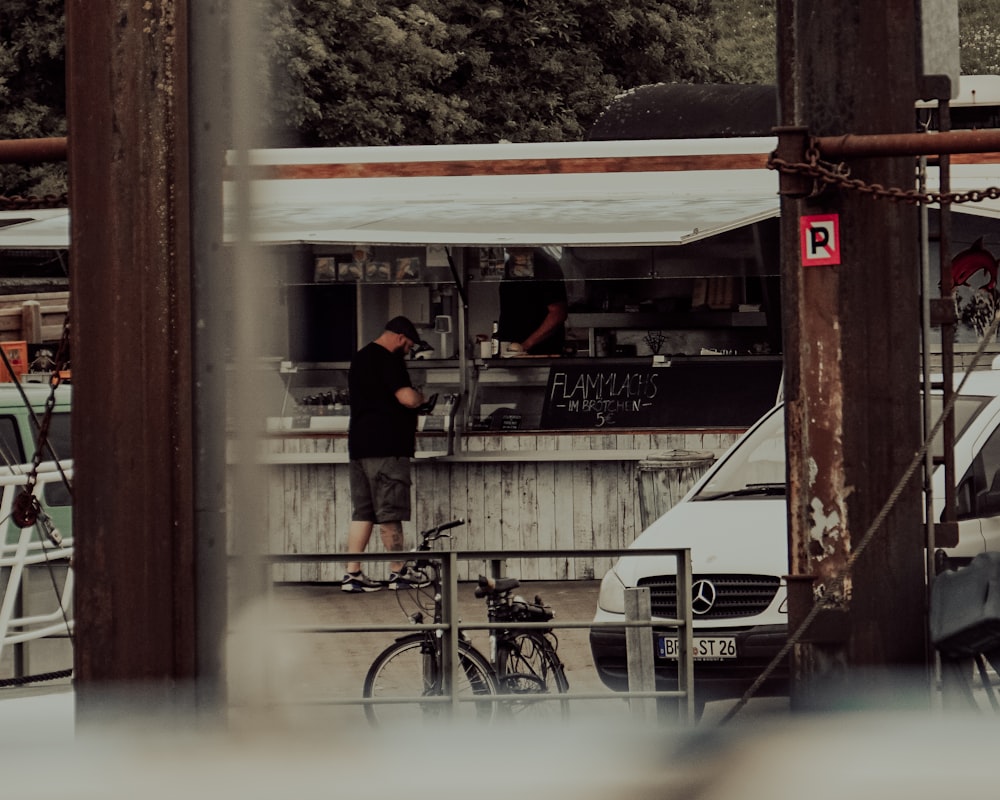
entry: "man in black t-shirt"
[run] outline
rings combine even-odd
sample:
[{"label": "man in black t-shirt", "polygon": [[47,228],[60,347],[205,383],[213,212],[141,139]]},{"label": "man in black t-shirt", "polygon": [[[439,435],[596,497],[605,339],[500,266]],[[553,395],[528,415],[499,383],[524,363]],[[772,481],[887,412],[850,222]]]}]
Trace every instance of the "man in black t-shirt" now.
[{"label": "man in black t-shirt", "polygon": [[[403,551],[402,521],[410,520],[410,460],[415,451],[415,437],[418,413],[425,402],[423,394],[412,386],[404,358],[415,344],[423,344],[413,323],[401,315],[389,321],[380,336],[360,350],[352,361],[348,378],[351,412],[348,436],[350,486],[352,502],[352,516],[348,536],[348,552],[362,553],[367,546],[375,524],[379,524],[383,544],[388,551]],[[359,562],[349,562],[341,587],[345,593],[377,592],[383,585],[365,575]],[[390,564],[389,588],[394,590],[424,584],[400,562]]]},{"label": "man in black t-shirt", "polygon": [[501,341],[510,343],[510,351],[504,354],[521,353],[536,355],[562,355],[565,341],[565,322],[568,311],[564,277],[559,264],[542,250],[528,247],[509,248],[504,280],[499,285],[500,312],[498,332]]}]

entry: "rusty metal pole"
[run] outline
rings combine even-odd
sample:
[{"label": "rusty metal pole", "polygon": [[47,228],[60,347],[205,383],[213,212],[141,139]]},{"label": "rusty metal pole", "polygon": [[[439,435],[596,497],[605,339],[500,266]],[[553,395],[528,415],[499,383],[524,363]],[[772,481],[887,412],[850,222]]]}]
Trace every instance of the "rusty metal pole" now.
[{"label": "rusty metal pole", "polygon": [[74,494],[76,590],[75,683],[79,724],[101,716],[119,691],[145,708],[177,710],[190,705],[192,685],[197,675],[195,554],[193,508],[191,260],[188,113],[187,1],[179,0],[145,3],[140,0],[66,0],[71,243]]},{"label": "rusty metal pole", "polygon": [[[918,387],[919,337],[918,219],[916,209],[835,188],[810,197],[813,187],[782,180],[782,266],[788,446],[790,562],[789,622],[794,630],[822,591],[830,598],[830,608],[818,617],[792,653],[792,708],[812,708],[846,692],[899,691],[899,684],[882,680],[888,668],[912,667],[923,659],[923,564],[918,481],[909,484],[882,529],[847,575],[849,559],[918,447],[921,427]],[[780,119],[785,128],[803,127],[816,136],[909,133],[914,127],[916,20],[913,0],[836,0],[826,3],[778,0],[778,44]],[[914,159],[887,156],[850,159],[852,175],[888,186],[913,187]],[[793,133],[787,147],[795,149],[802,135]],[[839,243],[823,239],[839,231]]]},{"label": "rusty metal pole", "polygon": [[48,138],[12,140],[0,140],[0,163],[37,163],[53,161],[65,161],[67,154],[67,137],[52,137]]}]

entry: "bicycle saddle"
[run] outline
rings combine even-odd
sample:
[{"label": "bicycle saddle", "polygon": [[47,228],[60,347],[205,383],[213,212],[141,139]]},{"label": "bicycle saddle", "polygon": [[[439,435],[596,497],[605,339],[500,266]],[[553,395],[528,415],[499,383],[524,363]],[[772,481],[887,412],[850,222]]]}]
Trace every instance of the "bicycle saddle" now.
[{"label": "bicycle saddle", "polygon": [[476,598],[482,598],[492,594],[495,595],[506,593],[516,588],[520,585],[519,580],[515,578],[498,578],[494,579],[481,575],[478,577],[478,585],[475,591]]}]

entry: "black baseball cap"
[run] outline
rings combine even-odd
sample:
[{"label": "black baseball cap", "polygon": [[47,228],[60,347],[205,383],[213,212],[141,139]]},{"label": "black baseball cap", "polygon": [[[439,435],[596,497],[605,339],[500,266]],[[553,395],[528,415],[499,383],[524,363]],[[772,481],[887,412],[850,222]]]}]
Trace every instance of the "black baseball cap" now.
[{"label": "black baseball cap", "polygon": [[385,330],[402,335],[409,339],[416,345],[427,347],[427,343],[423,341],[419,335],[415,326],[409,319],[404,316],[397,316],[387,322],[385,326]]}]

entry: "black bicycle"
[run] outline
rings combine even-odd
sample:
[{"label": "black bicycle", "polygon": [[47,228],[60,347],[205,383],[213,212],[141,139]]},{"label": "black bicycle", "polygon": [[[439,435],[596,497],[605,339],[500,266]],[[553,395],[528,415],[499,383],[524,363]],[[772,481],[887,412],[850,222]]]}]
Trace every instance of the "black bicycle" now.
[{"label": "black bicycle", "polygon": [[[487,723],[499,718],[528,714],[548,717],[568,715],[568,699],[544,699],[547,695],[567,693],[569,687],[563,664],[557,655],[558,641],[553,629],[538,625],[524,627],[524,623],[543,623],[553,619],[553,612],[537,595],[532,603],[513,593],[519,586],[518,579],[479,576],[474,595],[486,601],[488,622],[503,623],[503,627],[489,628],[490,658],[486,658],[459,630],[457,668],[448,670],[442,629],[428,629],[402,636],[375,658],[364,681],[364,698],[379,701],[365,704],[366,717],[374,725],[445,718],[470,719]],[[417,608],[407,615],[414,624],[423,624],[429,617],[436,625],[443,622],[441,582],[443,561],[428,557],[419,557],[407,563],[427,584],[397,593],[404,612],[408,602]],[[418,552],[430,552],[434,541],[451,536],[446,531],[465,523],[461,518],[421,532]],[[447,688],[450,675],[453,679],[454,704]]]}]

